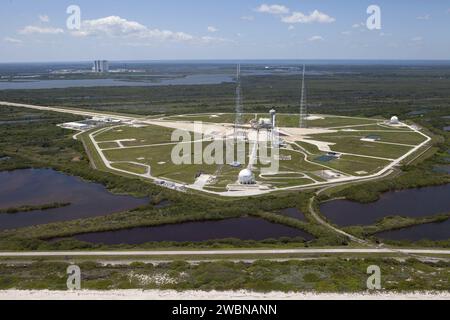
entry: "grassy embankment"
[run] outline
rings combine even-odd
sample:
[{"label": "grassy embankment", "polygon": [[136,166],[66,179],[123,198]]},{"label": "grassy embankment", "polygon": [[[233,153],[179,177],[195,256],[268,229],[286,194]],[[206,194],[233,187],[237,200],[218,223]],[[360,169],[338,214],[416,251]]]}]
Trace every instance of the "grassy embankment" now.
[{"label": "grassy embankment", "polygon": [[51,203],[39,205],[25,205],[16,207],[12,207],[3,209],[0,209],[0,214],[12,214],[24,212],[41,211],[43,211],[58,208],[65,207],[70,205],[70,203],[65,202],[67,203],[53,202],[55,203]]},{"label": "grassy embankment", "polygon": [[[219,261],[213,262],[202,262],[195,264],[179,261],[154,265],[137,262],[127,265],[107,265],[91,262],[82,262],[78,264],[82,271],[82,288],[106,290],[119,289],[231,290],[243,289],[262,292],[273,291],[356,292],[366,291],[367,269],[370,265],[380,265],[382,276],[382,286],[384,290],[393,291],[437,290],[441,291],[450,289],[448,271],[450,266],[448,262],[422,262],[412,259],[401,262],[395,259],[370,257],[363,259],[347,259],[333,258],[303,261],[290,260],[285,262],[269,261],[257,261],[252,263]],[[0,289],[37,289],[66,290],[68,262],[37,262],[32,264],[0,264]]]}]

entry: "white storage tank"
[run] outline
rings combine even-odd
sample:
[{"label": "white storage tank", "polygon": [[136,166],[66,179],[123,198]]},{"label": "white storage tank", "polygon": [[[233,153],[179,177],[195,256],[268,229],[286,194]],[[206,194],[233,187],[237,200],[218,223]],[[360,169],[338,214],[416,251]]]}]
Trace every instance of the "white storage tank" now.
[{"label": "white storage tank", "polygon": [[251,170],[247,169],[243,169],[245,170],[240,171],[238,178],[239,184],[254,184],[255,182],[254,176]]}]

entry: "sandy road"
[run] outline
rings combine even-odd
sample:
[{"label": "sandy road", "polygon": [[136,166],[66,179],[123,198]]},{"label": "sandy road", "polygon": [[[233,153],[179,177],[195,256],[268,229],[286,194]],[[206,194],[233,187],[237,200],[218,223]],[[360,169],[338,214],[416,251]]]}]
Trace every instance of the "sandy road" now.
[{"label": "sandy road", "polygon": [[413,254],[423,254],[450,255],[450,249],[394,249],[383,248],[371,249],[360,248],[358,249],[280,249],[258,250],[206,250],[166,251],[152,250],[154,251],[40,251],[18,252],[0,252],[0,257],[55,257],[59,256],[66,257],[95,256],[93,257],[106,256],[182,256],[231,255],[242,255],[291,254],[390,254],[394,253]]},{"label": "sandy road", "polygon": [[0,290],[0,300],[110,300],[204,300],[312,300],[450,300],[450,294],[448,291],[436,292],[431,291],[425,292],[384,292],[334,293],[296,292],[279,292],[275,291],[264,293],[245,290],[233,291],[211,291],[189,290],[185,291],[167,290],[138,290],[120,290],[98,291],[91,290],[69,291],[29,290]]}]

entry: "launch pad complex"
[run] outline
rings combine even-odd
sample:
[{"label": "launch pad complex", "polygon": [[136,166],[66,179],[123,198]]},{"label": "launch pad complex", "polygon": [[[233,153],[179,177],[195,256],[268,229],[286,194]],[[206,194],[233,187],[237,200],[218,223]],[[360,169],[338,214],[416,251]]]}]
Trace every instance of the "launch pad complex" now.
[{"label": "launch pad complex", "polygon": [[[408,163],[423,151],[430,139],[415,126],[399,122],[395,124],[383,119],[346,117],[327,115],[308,115],[308,128],[298,128],[295,115],[280,114],[275,117],[279,127],[266,127],[265,119],[257,123],[263,126],[254,127],[255,114],[243,114],[242,117],[247,124],[240,126],[241,144],[245,147],[243,160],[237,154],[237,147],[233,150],[235,157],[230,157],[227,142],[235,142],[235,125],[229,120],[234,118],[233,114],[221,113],[217,114],[200,114],[180,115],[122,123],[88,131],[82,133],[89,142],[89,150],[98,154],[96,167],[123,175],[137,176],[146,179],[150,179],[163,186],[181,191],[196,190],[226,196],[243,196],[260,194],[281,190],[318,187],[324,185],[350,182],[381,177],[393,170],[395,166]],[[172,160],[174,148],[184,144],[192,144],[190,150],[195,151],[194,143],[201,143],[202,149],[206,150],[215,140],[222,140],[224,148],[222,163],[212,163],[196,162],[191,154],[184,155],[186,162],[182,164],[175,164]],[[175,130],[188,132],[192,137],[191,142],[173,142],[172,135]],[[267,142],[268,150],[267,159],[263,159],[255,146],[262,141]],[[270,161],[278,161],[277,172],[270,172]],[[275,146],[278,150],[277,155],[270,154]],[[201,140],[194,140],[196,135],[201,136]],[[255,116],[264,119],[265,114]]]},{"label": "launch pad complex", "polygon": [[[409,163],[426,150],[431,138],[414,124],[401,122],[395,115],[390,119],[340,116],[307,113],[304,73],[301,88],[300,112],[296,114],[278,114],[274,106],[268,107],[266,113],[245,113],[243,108],[240,66],[236,78],[236,105],[234,113],[203,113],[152,117],[109,116],[107,124],[83,129],[73,123],[66,126],[82,132],[76,135],[82,138],[94,164],[95,168],[127,176],[139,177],[169,188],[184,192],[199,191],[225,196],[248,196],[268,193],[276,191],[305,189],[377,179],[390,174],[397,166]],[[97,122],[100,115],[97,111]]]}]

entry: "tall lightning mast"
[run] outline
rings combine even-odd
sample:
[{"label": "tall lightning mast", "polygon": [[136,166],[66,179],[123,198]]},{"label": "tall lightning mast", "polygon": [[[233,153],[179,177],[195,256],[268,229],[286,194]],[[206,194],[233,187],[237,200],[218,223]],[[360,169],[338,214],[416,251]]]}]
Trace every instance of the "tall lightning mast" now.
[{"label": "tall lightning mast", "polygon": [[303,65],[302,83],[301,92],[300,110],[299,127],[302,128],[306,128],[307,126],[307,109],[305,93],[305,65]]},{"label": "tall lightning mast", "polygon": [[242,119],[243,109],[241,93],[242,89],[241,88],[240,67],[240,64],[237,65],[236,83],[237,81],[236,90],[236,100],[235,121],[235,126],[234,131],[235,137],[236,139],[238,135],[238,131],[242,124]]}]

